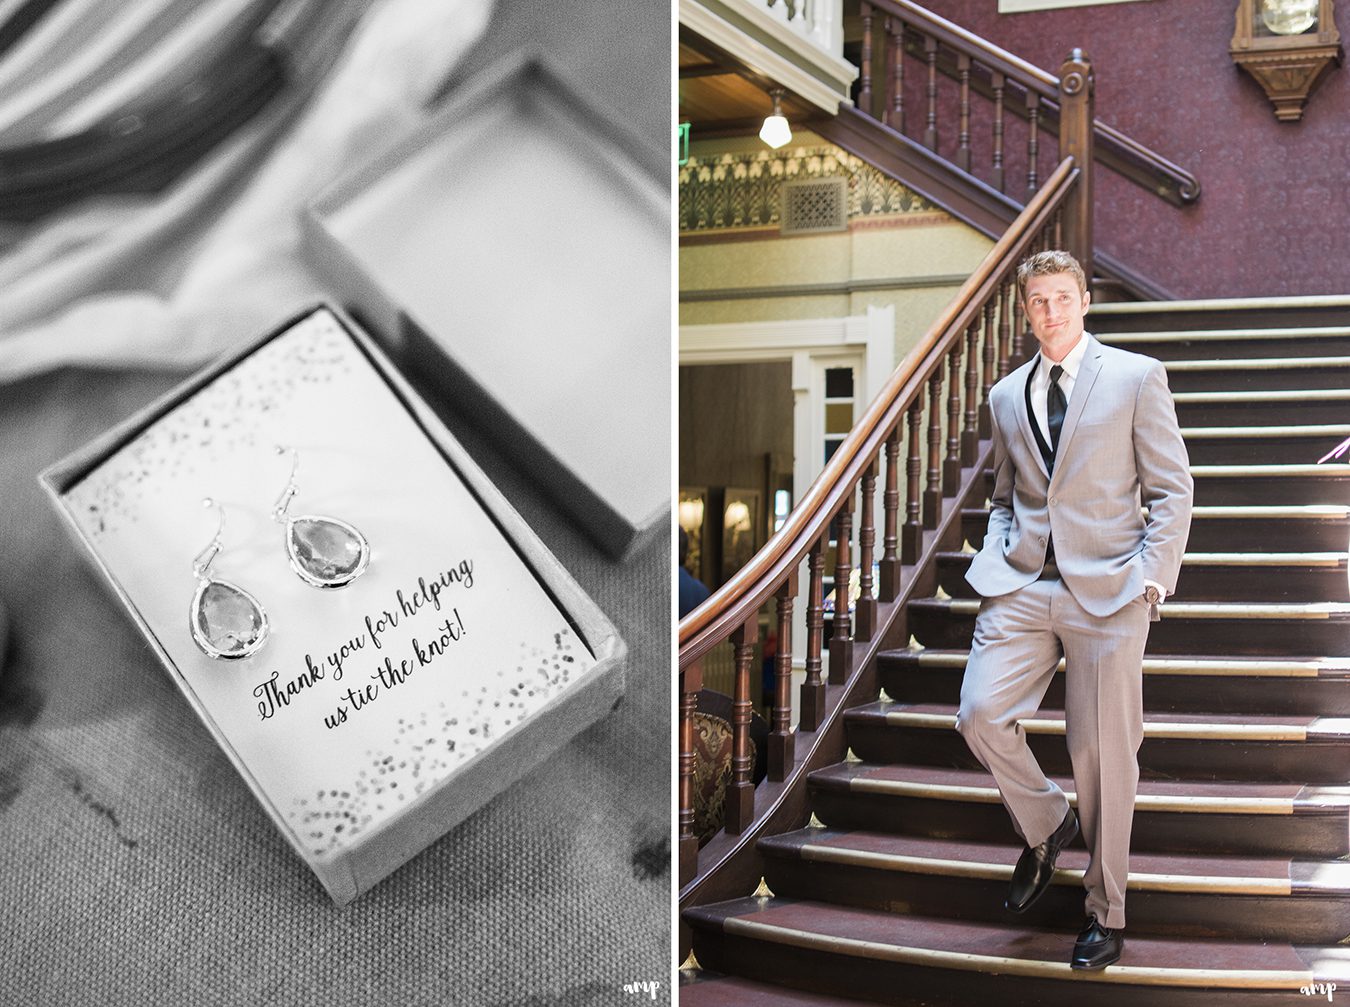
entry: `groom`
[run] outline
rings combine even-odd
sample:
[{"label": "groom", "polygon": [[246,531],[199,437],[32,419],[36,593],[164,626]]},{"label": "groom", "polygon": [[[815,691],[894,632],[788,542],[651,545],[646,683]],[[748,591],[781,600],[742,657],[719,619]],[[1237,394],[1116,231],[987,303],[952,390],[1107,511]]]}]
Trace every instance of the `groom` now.
[{"label": "groom", "polygon": [[[1057,855],[1081,829],[1091,856],[1085,876],[1087,921],[1075,945],[1070,965],[1077,969],[1099,969],[1118,961],[1123,947],[1124,905],[1142,723],[1142,661],[1151,615],[1175,585],[1190,525],[1193,483],[1164,369],[1158,360],[1102,345],[1083,329],[1090,300],[1082,267],[1066,251],[1045,251],[1019,264],[1018,293],[1041,351],[990,390],[995,478],[987,536],[966,577],[982,598],[962,687],[957,727],[975,756],[992,774],[1025,848],[1014,870],[1005,906],[1023,912],[1049,887]],[[1078,816],[1063,791],[1046,778],[1028,747],[1019,719],[1034,716],[1062,655],[1065,659],[1067,743],[1072,764]]]}]

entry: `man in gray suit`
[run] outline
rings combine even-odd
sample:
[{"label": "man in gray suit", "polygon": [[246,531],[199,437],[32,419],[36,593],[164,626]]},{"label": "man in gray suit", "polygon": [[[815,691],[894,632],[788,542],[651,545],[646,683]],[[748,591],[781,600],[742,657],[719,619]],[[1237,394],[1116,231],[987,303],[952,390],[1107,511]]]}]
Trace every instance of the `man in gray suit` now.
[{"label": "man in gray suit", "polygon": [[[1046,251],[1030,257],[1018,269],[1019,293],[1040,352],[990,389],[995,481],[987,536],[966,577],[982,598],[962,690],[957,726],[972,752],[992,774],[1025,848],[1014,870],[1006,907],[1020,913],[1049,886],[1057,856],[1081,828],[1092,858],[1085,874],[1087,923],[1078,937],[1070,963],[1077,969],[1100,969],[1118,960],[1123,947],[1124,903],[1142,727],[1142,659],[1153,608],[1174,589],[1190,526],[1193,483],[1164,368],[1152,358],[1104,346],[1083,329],[1090,298],[1081,266],[1065,251]],[[1035,714],[1063,653],[1066,663],[1066,730],[1077,800],[1077,819],[1062,789],[1047,779],[1026,743],[1019,720]]]}]

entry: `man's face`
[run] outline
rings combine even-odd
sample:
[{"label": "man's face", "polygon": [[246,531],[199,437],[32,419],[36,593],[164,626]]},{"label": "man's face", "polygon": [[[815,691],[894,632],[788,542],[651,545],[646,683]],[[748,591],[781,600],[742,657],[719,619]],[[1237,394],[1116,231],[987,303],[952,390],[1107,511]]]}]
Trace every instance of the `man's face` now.
[{"label": "man's face", "polygon": [[1072,274],[1065,272],[1034,276],[1027,282],[1024,300],[1024,307],[1034,334],[1044,348],[1059,348],[1066,351],[1076,343],[1084,328],[1084,316],[1090,301],[1090,294],[1080,291],[1076,280]]}]

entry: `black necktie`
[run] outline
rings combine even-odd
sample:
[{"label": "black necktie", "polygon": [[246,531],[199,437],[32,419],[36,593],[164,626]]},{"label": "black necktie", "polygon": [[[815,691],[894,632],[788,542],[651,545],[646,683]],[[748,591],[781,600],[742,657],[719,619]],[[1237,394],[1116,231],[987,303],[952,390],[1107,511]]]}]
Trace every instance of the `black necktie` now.
[{"label": "black necktie", "polygon": [[1063,392],[1057,383],[1064,372],[1063,367],[1055,364],[1050,370],[1050,382],[1047,394],[1048,422],[1050,437],[1050,442],[1052,453],[1057,451],[1058,442],[1066,411],[1066,400]]}]

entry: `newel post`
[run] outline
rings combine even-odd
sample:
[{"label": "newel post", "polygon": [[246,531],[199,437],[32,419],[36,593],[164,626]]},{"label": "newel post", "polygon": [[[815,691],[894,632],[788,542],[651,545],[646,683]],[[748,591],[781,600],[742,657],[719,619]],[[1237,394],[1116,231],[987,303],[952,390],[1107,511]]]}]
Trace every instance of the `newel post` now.
[{"label": "newel post", "polygon": [[1060,128],[1059,143],[1059,158],[1071,155],[1080,173],[1076,185],[1065,203],[1063,223],[1064,245],[1081,263],[1090,287],[1093,274],[1094,117],[1094,83],[1091,62],[1082,49],[1074,49],[1059,69]]}]

